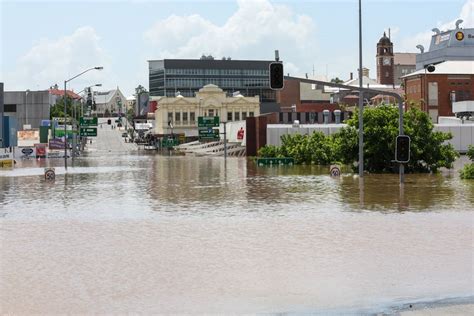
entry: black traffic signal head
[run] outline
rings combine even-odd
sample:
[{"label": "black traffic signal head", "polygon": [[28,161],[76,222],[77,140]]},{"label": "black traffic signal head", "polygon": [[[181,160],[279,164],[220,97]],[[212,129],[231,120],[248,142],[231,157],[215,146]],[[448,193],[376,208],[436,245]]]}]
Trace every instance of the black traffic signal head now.
[{"label": "black traffic signal head", "polygon": [[284,83],[284,77],[283,64],[279,62],[274,62],[269,65],[270,85],[271,89],[278,90],[283,89]]},{"label": "black traffic signal head", "polygon": [[396,147],[395,160],[400,163],[407,163],[410,159],[410,137],[406,135],[398,135],[396,139]]}]

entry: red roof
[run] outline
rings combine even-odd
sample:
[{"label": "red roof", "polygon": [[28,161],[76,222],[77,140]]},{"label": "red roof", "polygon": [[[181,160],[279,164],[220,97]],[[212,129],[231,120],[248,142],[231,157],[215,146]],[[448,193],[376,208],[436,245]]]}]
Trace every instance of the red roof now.
[{"label": "red roof", "polygon": [[[64,96],[64,90],[54,89],[50,89],[49,92],[50,94],[60,96]],[[81,96],[80,96],[72,91],[70,90],[66,90],[67,92],[67,96],[73,99],[81,99]]]}]

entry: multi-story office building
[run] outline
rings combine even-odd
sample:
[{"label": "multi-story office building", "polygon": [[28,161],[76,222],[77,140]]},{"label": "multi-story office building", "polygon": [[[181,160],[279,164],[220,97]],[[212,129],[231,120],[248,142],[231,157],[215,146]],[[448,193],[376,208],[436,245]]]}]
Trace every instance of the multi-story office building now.
[{"label": "multi-story office building", "polygon": [[269,64],[273,61],[239,60],[231,60],[230,58],[216,59],[210,56],[204,56],[199,59],[175,59],[153,60],[149,60],[149,90],[151,96],[161,96],[174,97],[178,91],[183,97],[194,97],[196,92],[204,86],[209,84],[213,84],[219,86],[229,95],[238,91],[244,96],[249,97],[259,96],[262,103],[271,103],[276,101],[276,96],[275,91],[271,90],[269,84]]}]

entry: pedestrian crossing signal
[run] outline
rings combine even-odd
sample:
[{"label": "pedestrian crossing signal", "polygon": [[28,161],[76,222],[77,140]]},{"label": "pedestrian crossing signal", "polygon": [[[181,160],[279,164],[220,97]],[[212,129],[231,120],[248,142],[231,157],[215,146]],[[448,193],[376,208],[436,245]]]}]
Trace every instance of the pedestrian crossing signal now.
[{"label": "pedestrian crossing signal", "polygon": [[270,76],[270,85],[271,89],[278,90],[279,90],[283,89],[284,83],[284,79],[283,64],[279,62],[274,62],[270,64],[270,72],[269,70]]},{"label": "pedestrian crossing signal", "polygon": [[395,160],[400,163],[405,163],[409,162],[410,158],[410,143],[411,141],[409,136],[403,135],[398,135],[396,139],[396,155]]}]

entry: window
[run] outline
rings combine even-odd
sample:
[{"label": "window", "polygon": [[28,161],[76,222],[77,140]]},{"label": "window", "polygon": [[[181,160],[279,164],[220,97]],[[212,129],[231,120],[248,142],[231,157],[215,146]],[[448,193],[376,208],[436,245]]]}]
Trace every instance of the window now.
[{"label": "window", "polygon": [[209,109],[208,112],[208,116],[213,117],[214,115],[214,110],[213,109]]},{"label": "window", "polygon": [[247,112],[242,112],[242,120],[245,120],[247,117]]},{"label": "window", "polygon": [[183,124],[186,125],[188,124],[188,112],[183,112]]},{"label": "window", "polygon": [[168,112],[168,123],[171,122],[173,122],[173,112]]},{"label": "window", "polygon": [[180,112],[176,112],[175,115],[175,120],[177,124],[180,124],[181,118]]},{"label": "window", "polygon": [[227,112],[227,121],[232,121],[232,112]]},{"label": "window", "polygon": [[254,112],[249,112],[249,117],[254,117]]},{"label": "window", "polygon": [[195,122],[195,112],[190,112],[190,124],[194,124]]},{"label": "window", "polygon": [[438,83],[436,82],[429,82],[428,85],[428,105],[431,106],[438,106]]},{"label": "window", "polygon": [[239,121],[240,119],[240,112],[234,112],[234,117],[235,121]]}]

